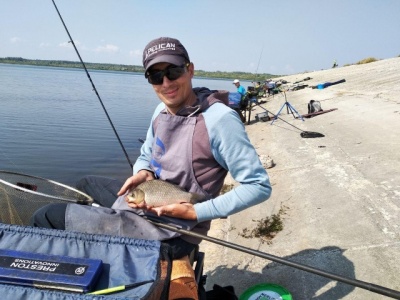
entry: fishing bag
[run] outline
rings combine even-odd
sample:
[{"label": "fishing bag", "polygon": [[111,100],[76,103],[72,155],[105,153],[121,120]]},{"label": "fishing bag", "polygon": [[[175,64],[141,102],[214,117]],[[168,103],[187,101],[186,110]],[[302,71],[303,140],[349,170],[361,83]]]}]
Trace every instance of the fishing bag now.
[{"label": "fishing bag", "polygon": [[235,93],[231,92],[230,92],[228,96],[229,100],[229,107],[236,109],[241,107],[242,95],[240,93],[236,92]]},{"label": "fishing bag", "polygon": [[251,96],[251,93],[247,92],[246,93],[245,95],[241,95],[240,93],[236,92],[234,93],[230,92],[228,96],[229,100],[229,107],[233,109],[237,109],[242,110],[246,109],[250,100]]},{"label": "fishing bag", "polygon": [[21,299],[38,300],[62,300],[83,299],[87,300],[102,299],[118,300],[127,299],[149,299],[159,300],[168,298],[172,264],[171,259],[171,252],[169,246],[158,241],[142,240],[116,236],[98,235],[41,228],[25,227],[0,223],[0,249],[4,249],[42,254],[101,260],[104,265],[92,291],[96,291],[119,286],[130,285],[136,285],[136,287],[104,295],[94,295],[70,292],[52,289],[43,289],[13,284],[0,284],[0,295],[2,300],[17,300]]},{"label": "fishing bag", "polygon": [[323,108],[322,110],[321,105],[319,101],[311,100],[310,101],[308,104],[308,114],[316,112],[323,111]]}]

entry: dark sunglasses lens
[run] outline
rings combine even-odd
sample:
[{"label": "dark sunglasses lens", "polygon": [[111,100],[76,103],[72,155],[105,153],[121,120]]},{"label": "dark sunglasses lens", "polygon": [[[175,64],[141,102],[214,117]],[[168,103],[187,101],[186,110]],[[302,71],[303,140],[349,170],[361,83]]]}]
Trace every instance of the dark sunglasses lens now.
[{"label": "dark sunglasses lens", "polygon": [[148,79],[147,77],[149,83],[151,84],[158,85],[162,84],[163,81],[164,71],[160,71],[158,72],[154,72],[156,73],[149,74]]},{"label": "dark sunglasses lens", "polygon": [[161,85],[163,82],[164,75],[165,76],[170,80],[175,80],[182,76],[185,72],[185,67],[171,67],[164,70],[155,72],[154,73],[150,73],[147,78],[149,83],[155,85]]},{"label": "dark sunglasses lens", "polygon": [[184,74],[185,70],[185,68],[183,67],[175,67],[168,69],[166,75],[169,80],[175,80],[182,76]]}]

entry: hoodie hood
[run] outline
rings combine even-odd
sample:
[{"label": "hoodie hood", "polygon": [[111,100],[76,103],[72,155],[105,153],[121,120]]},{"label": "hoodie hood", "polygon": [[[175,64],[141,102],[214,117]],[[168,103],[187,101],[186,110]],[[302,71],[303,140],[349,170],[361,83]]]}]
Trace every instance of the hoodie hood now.
[{"label": "hoodie hood", "polygon": [[196,114],[204,111],[212,105],[216,103],[222,103],[228,106],[229,102],[228,96],[230,92],[222,90],[221,91],[215,90],[211,90],[207,88],[203,87],[199,87],[197,88],[192,88],[195,94],[197,99],[196,103],[192,106],[188,106],[183,108],[177,112],[177,115],[183,116],[187,116]]}]

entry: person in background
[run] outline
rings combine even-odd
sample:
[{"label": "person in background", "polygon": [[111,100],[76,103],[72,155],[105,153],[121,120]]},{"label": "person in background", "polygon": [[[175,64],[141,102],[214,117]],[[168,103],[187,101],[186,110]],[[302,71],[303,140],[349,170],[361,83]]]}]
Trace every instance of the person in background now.
[{"label": "person in background", "polygon": [[243,97],[244,97],[246,93],[246,89],[242,86],[241,85],[239,80],[237,79],[236,78],[233,82],[233,83],[236,87],[237,88],[237,92],[241,94],[242,96]]},{"label": "person in background", "polygon": [[268,95],[272,95],[274,94],[274,90],[276,87],[276,83],[271,79],[270,79],[266,81],[266,84]]},{"label": "person in background", "polygon": [[236,78],[233,82],[237,89],[237,91],[241,96],[241,100],[240,105],[239,107],[234,109],[238,114],[242,122],[245,123],[246,119],[245,115],[245,111],[247,107],[246,96],[246,89],[241,85],[239,80],[237,79]]},{"label": "person in background", "polygon": [[262,83],[260,81],[256,82],[255,86],[253,87],[255,87],[256,95],[256,104],[258,101],[258,97],[260,97],[264,96],[264,86],[260,84]]},{"label": "person in background", "polygon": [[[268,175],[247,135],[245,128],[235,112],[228,107],[228,91],[218,91],[193,87],[194,65],[190,60],[188,53],[179,40],[168,37],[161,37],[150,41],[143,51],[143,64],[145,71],[145,77],[161,102],[154,111],[140,154],[133,167],[133,175],[123,183],[105,177],[87,176],[78,182],[78,188],[91,196],[103,206],[98,207],[75,204],[52,204],[45,206],[35,213],[31,222],[33,226],[62,229],[97,234],[105,234],[144,239],[160,240],[171,245],[174,260],[189,255],[200,242],[201,238],[183,235],[160,228],[149,222],[146,218],[175,225],[200,234],[206,234],[210,228],[211,220],[226,217],[267,200],[272,192]],[[177,203],[154,207],[143,202],[138,204],[129,201],[127,194],[137,186],[148,180],[164,180],[179,186],[189,192],[203,195],[203,200],[197,203]],[[228,171],[240,185],[224,194],[220,195]]]}]

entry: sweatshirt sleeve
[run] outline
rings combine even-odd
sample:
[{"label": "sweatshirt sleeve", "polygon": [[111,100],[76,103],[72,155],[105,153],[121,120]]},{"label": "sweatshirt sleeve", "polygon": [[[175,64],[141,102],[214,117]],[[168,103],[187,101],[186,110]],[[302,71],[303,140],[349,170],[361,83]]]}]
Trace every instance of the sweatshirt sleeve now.
[{"label": "sweatshirt sleeve", "polygon": [[153,122],[160,112],[160,111],[166,107],[163,103],[160,103],[155,110],[151,120],[151,122],[146,135],[146,139],[144,143],[141,148],[139,157],[137,159],[133,167],[133,174],[135,174],[144,169],[147,170],[154,172],[153,171],[150,166],[151,155],[152,151],[152,145],[154,137]]},{"label": "sweatshirt sleeve", "polygon": [[266,171],[262,165],[254,147],[250,142],[242,122],[233,110],[227,108],[221,118],[221,110],[204,114],[209,135],[212,152],[215,158],[221,166],[228,170],[231,175],[240,185],[228,192],[215,198],[194,205],[198,220],[200,222],[228,216],[260,203],[268,199],[271,194],[271,185]]}]

